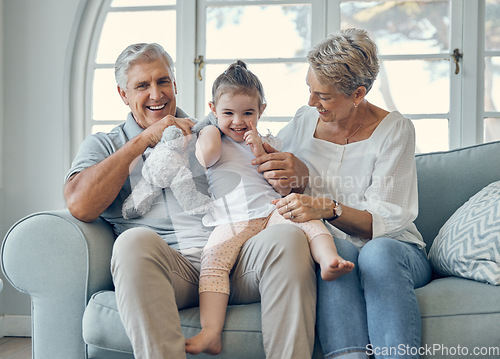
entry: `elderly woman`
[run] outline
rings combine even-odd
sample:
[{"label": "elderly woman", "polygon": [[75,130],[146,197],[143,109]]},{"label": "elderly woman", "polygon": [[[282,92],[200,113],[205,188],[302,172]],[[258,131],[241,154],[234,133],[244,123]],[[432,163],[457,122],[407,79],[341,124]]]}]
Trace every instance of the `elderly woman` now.
[{"label": "elderly woman", "polygon": [[339,253],[342,257],[355,263],[355,270],[333,282],[322,281],[318,274],[317,325],[320,341],[326,358],[365,358],[373,353],[376,358],[389,357],[417,357],[421,339],[421,320],[415,289],[430,281],[431,271],[424,248],[425,244],[413,222],[418,213],[416,170],[414,158],[415,136],[412,122],[396,111],[389,112],[368,102],[365,97],[371,88],[379,69],[376,46],[364,30],[349,29],[326,39],[313,48],[308,55],[309,68],[306,79],[310,92],[309,107],[300,108],[293,119],[278,135],[284,140],[284,152],[278,153],[267,147],[270,153],[256,159],[259,169],[273,186],[283,194],[292,193],[275,202],[280,213],[296,222],[322,219],[329,224]]}]

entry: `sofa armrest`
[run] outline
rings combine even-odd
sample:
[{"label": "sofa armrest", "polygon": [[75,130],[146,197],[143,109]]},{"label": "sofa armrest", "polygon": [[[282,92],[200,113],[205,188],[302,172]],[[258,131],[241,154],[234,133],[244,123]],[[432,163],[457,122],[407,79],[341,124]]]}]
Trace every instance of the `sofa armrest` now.
[{"label": "sofa armrest", "polygon": [[82,319],[85,308],[91,295],[100,290],[113,288],[110,270],[110,261],[112,248],[115,238],[111,226],[101,219],[88,223],[81,222],[73,217],[68,210],[34,213],[18,221],[7,233],[3,242],[1,256],[2,268],[7,279],[17,289],[30,295],[32,303],[32,330],[34,359],[49,358],[53,359],[86,358],[86,348],[82,338]]}]

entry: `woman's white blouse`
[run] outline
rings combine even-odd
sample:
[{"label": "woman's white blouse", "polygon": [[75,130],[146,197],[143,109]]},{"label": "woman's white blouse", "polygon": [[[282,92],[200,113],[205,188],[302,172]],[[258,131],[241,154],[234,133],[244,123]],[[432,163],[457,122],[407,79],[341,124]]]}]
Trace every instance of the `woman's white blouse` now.
[{"label": "woman's white blouse", "polygon": [[[319,197],[327,197],[354,208],[371,212],[373,220],[372,226],[373,238],[388,237],[416,244],[421,248],[425,247],[422,237],[413,222],[418,214],[417,180],[415,160],[415,134],[412,122],[396,111],[389,114],[381,121],[369,139],[345,145],[341,145],[314,138],[314,133],[320,117],[316,109],[305,106],[299,109],[290,123],[277,134],[283,141],[283,151],[292,152],[308,166],[310,176],[306,194]],[[363,246],[368,240],[352,237],[332,226],[335,237],[348,239],[359,247]]]}]

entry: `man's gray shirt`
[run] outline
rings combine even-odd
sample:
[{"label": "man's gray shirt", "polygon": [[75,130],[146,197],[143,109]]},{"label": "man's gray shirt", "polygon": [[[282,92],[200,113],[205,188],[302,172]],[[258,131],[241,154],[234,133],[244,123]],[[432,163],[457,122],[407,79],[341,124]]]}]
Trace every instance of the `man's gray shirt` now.
[{"label": "man's gray shirt", "polygon": [[[102,213],[101,217],[112,225],[116,235],[121,235],[125,230],[135,227],[148,227],[156,232],[172,247],[188,257],[194,264],[199,265],[199,256],[212,230],[203,226],[201,221],[202,215],[188,215],[180,207],[169,188],[164,189],[162,195],[156,199],[150,211],[141,217],[133,219],[124,219],[122,215],[122,204],[130,194],[133,187],[142,177],[141,171],[143,163],[151,149],[147,149],[130,173],[128,178],[114,202]],[[109,133],[98,133],[88,136],[82,144],[65,179],[67,181],[72,175],[101,162],[121,148],[127,142],[142,132],[143,130],[135,121],[130,112],[125,123],[116,127]],[[203,193],[208,195],[208,186],[203,167],[199,164],[194,155],[193,140],[185,149],[190,152],[190,168],[198,190]],[[189,117],[178,107],[176,116],[182,118]]]}]

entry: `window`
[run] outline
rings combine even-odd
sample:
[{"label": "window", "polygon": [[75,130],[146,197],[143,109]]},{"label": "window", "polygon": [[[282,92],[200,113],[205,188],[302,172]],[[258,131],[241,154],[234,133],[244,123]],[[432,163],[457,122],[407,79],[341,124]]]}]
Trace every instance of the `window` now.
[{"label": "window", "polygon": [[388,110],[397,110],[413,120],[416,129],[417,151],[426,152],[449,149],[449,122],[452,107],[451,86],[456,80],[450,70],[451,36],[451,1],[447,0],[437,1],[340,1],[340,28],[355,27],[366,29],[377,44],[381,63],[379,77],[366,99]]},{"label": "window", "polygon": [[200,117],[205,115],[209,109],[207,104],[211,99],[211,86],[217,76],[231,63],[238,59],[245,61],[249,69],[257,75],[263,84],[267,105],[265,112],[258,124],[259,131],[266,134],[268,129],[275,134],[282,128],[300,106],[307,103],[308,89],[305,83],[305,75],[307,70],[306,53],[312,45],[312,16],[316,8],[311,0],[298,3],[283,1],[198,1],[198,44],[197,53],[203,61],[204,67],[197,80],[196,115]]},{"label": "window", "polygon": [[337,29],[354,26],[366,29],[378,45],[381,63],[380,74],[367,98],[375,104],[390,110],[396,109],[411,119],[416,127],[418,152],[442,150],[500,138],[500,91],[500,0],[469,1],[465,0],[314,0],[309,1],[253,0],[103,0],[97,5],[88,5],[79,31],[89,33],[87,41],[80,41],[77,54],[87,60],[74,63],[86,73],[72,82],[76,92],[86,89],[80,99],[73,95],[72,106],[83,111],[73,111],[77,118],[72,141],[78,145],[87,133],[105,131],[123,121],[128,110],[116,93],[113,64],[120,51],[132,42],[159,42],[172,56],[176,64],[176,75],[179,92],[178,105],[192,115],[201,118],[208,112],[211,85],[216,76],[237,59],[244,60],[263,82],[268,106],[258,128],[264,134],[269,129],[274,133],[284,126],[300,106],[307,104],[308,90],[305,84],[307,51],[318,41]]},{"label": "window", "polygon": [[123,49],[132,43],[143,42],[156,42],[162,45],[175,61],[177,52],[176,39],[176,9],[175,0],[112,0],[109,5],[103,17],[102,30],[95,35],[99,37],[93,63],[93,77],[88,78],[92,86],[92,117],[91,132],[107,131],[125,120],[129,108],[124,106],[121,99],[117,94],[114,76],[114,62]]}]

